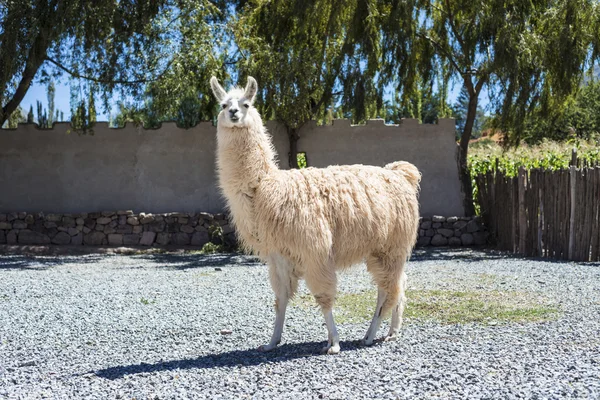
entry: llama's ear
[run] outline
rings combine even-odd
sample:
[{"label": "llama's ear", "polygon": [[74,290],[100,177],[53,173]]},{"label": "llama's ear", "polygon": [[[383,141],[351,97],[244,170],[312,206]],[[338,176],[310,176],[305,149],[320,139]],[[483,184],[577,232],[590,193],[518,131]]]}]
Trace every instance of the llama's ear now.
[{"label": "llama's ear", "polygon": [[258,86],[256,81],[253,77],[249,76],[248,77],[247,85],[246,85],[244,97],[250,101],[252,103],[257,92]]},{"label": "llama's ear", "polygon": [[211,88],[215,97],[216,97],[217,101],[221,102],[225,97],[226,93],[222,86],[219,83],[216,77],[212,76],[210,80]]}]

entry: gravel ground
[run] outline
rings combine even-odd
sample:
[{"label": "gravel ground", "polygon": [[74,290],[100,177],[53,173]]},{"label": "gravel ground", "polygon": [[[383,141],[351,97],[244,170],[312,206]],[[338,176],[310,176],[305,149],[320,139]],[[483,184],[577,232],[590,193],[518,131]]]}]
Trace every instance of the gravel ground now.
[{"label": "gravel ground", "polygon": [[[103,254],[53,257],[0,255],[0,398],[16,399],[131,398],[139,399],[192,398],[317,398],[334,399],[361,398],[600,398],[600,265],[542,261],[516,258],[495,251],[417,251],[408,266],[409,286],[415,289],[485,290],[518,291],[543,296],[562,310],[559,318],[552,322],[486,325],[478,324],[446,325],[433,322],[408,321],[403,328],[401,340],[365,348],[358,345],[369,323],[338,325],[343,349],[337,357],[318,354],[327,336],[322,317],[316,308],[294,306],[288,310],[283,345],[274,352],[263,354],[253,349],[269,341],[274,315],[266,267],[247,256],[150,254],[133,256]],[[363,267],[340,276],[340,290],[351,292],[373,287]]]}]

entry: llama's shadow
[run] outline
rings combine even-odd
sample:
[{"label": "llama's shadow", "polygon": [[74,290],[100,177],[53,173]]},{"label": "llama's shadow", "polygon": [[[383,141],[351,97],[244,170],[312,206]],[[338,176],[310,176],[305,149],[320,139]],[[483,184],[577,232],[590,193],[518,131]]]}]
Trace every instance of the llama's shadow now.
[{"label": "llama's shadow", "polygon": [[[210,354],[199,357],[151,363],[144,363],[111,367],[91,372],[97,376],[105,379],[114,380],[122,378],[129,375],[176,370],[206,369],[242,366],[254,366],[262,364],[277,363],[303,358],[321,356],[320,350],[327,342],[304,342],[306,343],[285,344],[270,352],[262,352],[256,349],[238,350],[222,353]],[[365,347],[358,341],[345,341],[339,342],[343,353],[357,350]]]}]

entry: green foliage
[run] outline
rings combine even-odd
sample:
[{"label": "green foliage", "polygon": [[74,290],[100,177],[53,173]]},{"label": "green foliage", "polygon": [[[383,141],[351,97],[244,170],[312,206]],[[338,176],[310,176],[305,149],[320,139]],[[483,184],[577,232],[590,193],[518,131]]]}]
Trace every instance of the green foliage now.
[{"label": "green foliage", "polygon": [[600,164],[600,143],[596,141],[586,141],[576,139],[566,142],[558,142],[546,140],[535,146],[522,145],[518,147],[506,149],[493,142],[473,147],[469,157],[469,166],[472,177],[492,171],[496,168],[507,176],[517,176],[520,167],[525,167],[526,169],[539,168],[550,170],[556,170],[568,168],[570,164],[572,150],[577,148],[577,155],[580,160],[588,165],[595,164]]},{"label": "green foliage", "polygon": [[[70,85],[79,87],[79,92],[71,101],[72,108],[80,108],[82,100],[88,102],[91,82],[98,86],[94,88],[102,97],[104,105],[107,110],[112,94],[118,91],[123,98],[130,96],[135,97],[144,91],[148,82],[154,82],[173,66],[177,65],[177,56],[186,53],[198,43],[203,43],[203,50],[213,50],[205,44],[211,41],[210,37],[193,36],[195,28],[201,36],[208,21],[202,19],[214,6],[207,0],[185,0],[174,2],[163,0],[99,1],[93,0],[57,1],[37,0],[33,1],[15,0],[1,3],[0,8],[0,111],[0,123],[4,122],[20,102],[34,79],[45,82],[52,78],[66,73],[73,79]],[[205,51],[204,57],[209,58],[212,51]]]},{"label": "green foliage", "polygon": [[5,124],[7,128],[12,129],[13,129],[17,128],[19,123],[27,122],[26,121],[26,119],[24,115],[23,116],[23,111],[21,107],[18,107],[11,115]]},{"label": "green foliage", "polygon": [[306,153],[300,152],[302,153],[298,153],[297,157],[298,161],[298,164],[299,168],[305,168],[309,165],[307,165]]}]

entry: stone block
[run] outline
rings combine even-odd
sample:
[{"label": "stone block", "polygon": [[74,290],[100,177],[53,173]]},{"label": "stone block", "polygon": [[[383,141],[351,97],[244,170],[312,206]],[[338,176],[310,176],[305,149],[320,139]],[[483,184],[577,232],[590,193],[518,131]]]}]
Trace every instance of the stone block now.
[{"label": "stone block", "polygon": [[432,226],[432,222],[430,221],[426,221],[421,223],[420,228],[426,230],[431,228]]},{"label": "stone block", "polygon": [[60,222],[62,219],[62,214],[48,214],[45,216],[45,220],[51,222]]},{"label": "stone block", "polygon": [[189,245],[190,243],[190,235],[186,233],[182,232],[177,232],[172,235],[171,239],[173,244],[180,245]]},{"label": "stone block", "polygon": [[429,237],[423,236],[425,237],[420,237],[417,242],[417,245],[420,246],[427,246],[431,244],[431,237]]},{"label": "stone block", "polygon": [[453,228],[456,229],[462,229],[466,227],[468,222],[467,221],[459,220],[453,224]]},{"label": "stone block", "polygon": [[156,233],[160,233],[164,231],[165,229],[165,225],[166,225],[164,221],[155,221],[146,225],[148,225],[148,230]]},{"label": "stone block", "polygon": [[450,223],[454,223],[458,221],[460,219],[456,216],[451,216],[453,217],[448,217],[446,220],[446,222]]},{"label": "stone block", "polygon": [[117,211],[117,215],[122,216],[122,215],[127,216],[134,215],[133,210],[119,210],[121,211]]},{"label": "stone block", "polygon": [[432,222],[432,228],[434,229],[438,229],[442,227],[442,223],[438,222],[434,222],[433,224]]},{"label": "stone block", "polygon": [[85,234],[87,234],[91,232],[91,229],[85,226],[84,225],[82,232]]},{"label": "stone block", "polygon": [[158,233],[156,240],[156,243],[160,245],[166,245],[170,243],[171,241],[171,235],[168,233],[161,232],[163,233]]},{"label": "stone block", "polygon": [[110,245],[122,245],[123,243],[123,236],[122,234],[118,234],[112,233],[114,234],[108,234],[107,238],[109,246]]},{"label": "stone block", "polygon": [[471,233],[476,232],[480,230],[480,227],[478,223],[474,219],[470,221],[469,221],[466,228],[468,233]]},{"label": "stone block", "polygon": [[9,213],[7,216],[7,221],[10,222],[11,222],[18,219],[18,215],[17,214],[13,212],[14,213]]},{"label": "stone block", "polygon": [[88,218],[84,219],[84,226],[90,229],[94,229],[96,225],[96,220],[92,218]]},{"label": "stone block", "polygon": [[97,231],[94,231],[90,233],[85,235],[83,240],[86,245],[95,245],[97,246],[102,244],[103,239],[105,239],[105,234],[101,232]]},{"label": "stone block", "polygon": [[138,220],[139,219],[133,216],[131,216],[127,218],[127,224],[135,226],[140,224]]},{"label": "stone block", "polygon": [[127,222],[127,216],[123,215],[120,215],[118,219],[118,224],[121,225],[125,225]]},{"label": "stone block", "polygon": [[79,217],[77,218],[76,219],[76,225],[80,226],[84,225],[85,220],[83,218]]},{"label": "stone block", "polygon": [[205,220],[210,222],[211,221],[215,219],[213,214],[208,213],[204,212],[200,212],[198,215],[200,219],[201,218]]},{"label": "stone block", "polygon": [[440,229],[438,229],[437,233],[442,235],[447,238],[453,237],[454,235],[454,230],[450,229],[442,228]]},{"label": "stone block", "polygon": [[428,229],[427,231],[426,229],[425,236],[428,237],[433,237],[435,235],[435,231],[432,229]]},{"label": "stone block", "polygon": [[210,241],[209,235],[207,231],[196,231],[192,236],[191,241],[191,245],[196,246],[202,246]]},{"label": "stone block", "polygon": [[6,235],[6,243],[10,245],[17,244],[17,231],[15,230],[10,230]]},{"label": "stone block", "polygon": [[103,217],[111,217],[115,215],[115,212],[113,211],[104,211],[101,213]]},{"label": "stone block", "polygon": [[133,226],[132,231],[132,233],[137,234],[142,233],[143,231],[143,226],[141,225],[136,225],[138,226]]},{"label": "stone block", "polygon": [[83,235],[81,232],[71,238],[71,244],[74,245],[81,245],[83,242]]},{"label": "stone block", "polygon": [[20,212],[18,213],[17,214],[17,218],[21,220],[24,220],[27,214],[26,212]]},{"label": "stone block", "polygon": [[156,232],[147,231],[143,233],[139,243],[141,245],[147,246],[151,246],[153,244],[156,237]]},{"label": "stone block", "polygon": [[181,232],[182,232],[190,234],[194,232],[195,231],[193,227],[189,225],[182,225],[180,228]]},{"label": "stone block", "polygon": [[436,246],[444,246],[448,244],[448,239],[440,234],[436,234],[431,240],[431,245]]},{"label": "stone block", "polygon": [[117,229],[108,225],[105,225],[103,231],[104,234],[113,234],[117,233]]},{"label": "stone block", "polygon": [[232,225],[228,224],[222,227],[223,233],[225,235],[229,234],[234,232],[234,229]]},{"label": "stone block", "polygon": [[150,214],[145,214],[141,213],[139,217],[139,220],[141,224],[147,224],[151,223],[155,221],[155,219],[154,215]]},{"label": "stone block", "polygon": [[4,231],[2,230],[0,230],[0,244],[5,244],[6,242],[6,235]]},{"label": "stone block", "polygon": [[7,214],[0,214],[0,222],[4,222],[7,221]]},{"label": "stone block", "polygon": [[8,230],[12,229],[12,223],[10,222],[0,222],[0,230]]},{"label": "stone block", "polygon": [[126,245],[138,245],[140,241],[140,235],[138,234],[127,234],[123,235],[123,244]]},{"label": "stone block", "polygon": [[41,233],[28,230],[21,230],[18,235],[18,244],[50,244],[51,241],[49,236]]},{"label": "stone block", "polygon": [[27,227],[27,223],[23,220],[15,220],[14,222],[13,220],[12,227],[14,229],[26,229]]},{"label": "stone block", "polygon": [[133,233],[133,227],[130,225],[118,225],[120,226],[116,227],[116,232],[122,234],[129,234]]},{"label": "stone block", "polygon": [[425,235],[425,230],[423,229],[419,229],[418,237],[424,237]]},{"label": "stone block", "polygon": [[99,218],[98,217],[97,222],[96,220],[97,224],[101,224],[104,225],[108,224],[113,220],[109,217],[104,216]]},{"label": "stone block", "polygon": [[27,224],[34,224],[35,220],[34,216],[32,214],[28,214],[24,219]]},{"label": "stone block", "polygon": [[76,225],[75,218],[68,216],[63,216],[62,222],[62,226],[69,228],[70,227],[75,227]]},{"label": "stone block", "polygon": [[433,216],[432,219],[433,222],[439,222],[437,223],[445,222],[446,220],[446,218],[442,216]]},{"label": "stone block", "polygon": [[183,224],[183,225],[188,224],[189,220],[189,217],[178,217],[177,220],[178,223]]},{"label": "stone block", "polygon": [[66,232],[59,232],[52,238],[52,242],[53,244],[62,245],[66,245],[70,243],[71,241],[71,236]]},{"label": "stone block", "polygon": [[456,237],[451,237],[450,239],[449,237],[448,244],[451,246],[461,246],[462,243],[460,238]]},{"label": "stone block", "polygon": [[55,228],[57,227],[57,223],[55,222],[44,222],[44,227],[48,229]]},{"label": "stone block", "polygon": [[474,240],[473,235],[470,233],[463,233],[460,238],[463,245],[465,246],[469,246],[473,244]]}]

